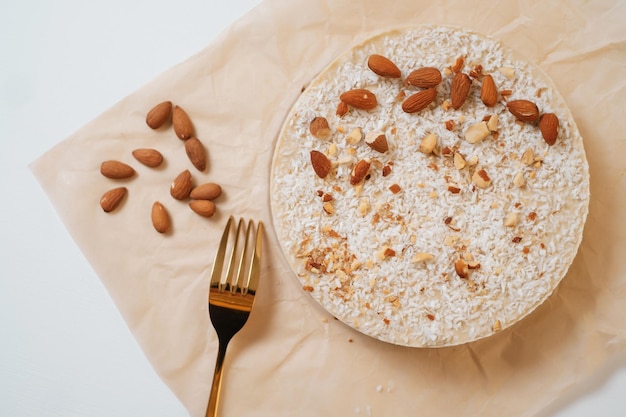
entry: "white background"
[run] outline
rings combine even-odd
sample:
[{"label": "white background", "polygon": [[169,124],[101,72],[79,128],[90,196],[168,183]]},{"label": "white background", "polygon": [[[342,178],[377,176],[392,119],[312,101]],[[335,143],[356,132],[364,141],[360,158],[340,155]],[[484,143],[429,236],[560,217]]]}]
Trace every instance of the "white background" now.
[{"label": "white background", "polygon": [[[167,69],[201,50],[228,26],[258,4],[261,0],[178,0],[109,0],[105,1],[55,0],[2,0],[0,9],[0,196],[0,416],[34,417],[47,416],[170,416],[187,416],[187,412],[151,368],[102,285],[66,231],[28,167],[33,160],[120,100]],[[626,359],[625,355],[606,366],[587,382],[545,413],[542,417],[626,416]]]}]

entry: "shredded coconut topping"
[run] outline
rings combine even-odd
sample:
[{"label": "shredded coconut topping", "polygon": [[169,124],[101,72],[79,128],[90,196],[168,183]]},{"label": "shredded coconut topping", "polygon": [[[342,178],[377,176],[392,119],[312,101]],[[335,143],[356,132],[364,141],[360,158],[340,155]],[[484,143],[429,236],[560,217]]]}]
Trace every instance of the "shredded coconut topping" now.
[{"label": "shredded coconut topping", "polygon": [[[305,290],[336,318],[361,332],[384,341],[407,346],[430,347],[454,345],[486,337],[519,321],[548,297],[566,273],[580,244],[589,201],[589,176],[582,140],[566,105],[548,77],[499,42],[482,35],[450,27],[424,26],[384,33],[358,45],[339,57],[306,88],[289,114],[278,141],[272,170],[271,201],[275,227],[285,255]],[[402,111],[402,98],[421,90],[405,83],[402,78],[383,78],[368,68],[367,61],[372,53],[386,56],[402,70],[403,78],[419,67],[436,67],[443,75],[435,100],[425,109],[411,114]],[[534,102],[542,113],[555,113],[560,121],[557,143],[549,147],[536,124],[521,123],[507,110],[506,103],[520,98]],[[452,68],[459,57],[464,57],[462,71],[474,76],[467,100],[457,111],[449,106]],[[366,89],[375,94],[379,104],[372,110],[349,109],[343,117],[336,114],[340,94],[353,89]],[[495,107],[486,107],[480,99],[481,76],[490,74],[501,93]],[[324,153],[331,162],[331,172],[323,179],[315,175],[310,156],[312,149]],[[358,128],[364,139],[369,132],[384,133],[389,150],[379,153],[353,133]],[[326,118],[331,134],[323,139],[312,136],[309,123],[317,117]],[[350,182],[356,164],[363,160],[369,162],[368,174],[357,185]],[[468,129],[481,122],[485,137],[471,144],[464,136]],[[433,134],[437,142],[429,152],[424,152],[423,139]]]}]

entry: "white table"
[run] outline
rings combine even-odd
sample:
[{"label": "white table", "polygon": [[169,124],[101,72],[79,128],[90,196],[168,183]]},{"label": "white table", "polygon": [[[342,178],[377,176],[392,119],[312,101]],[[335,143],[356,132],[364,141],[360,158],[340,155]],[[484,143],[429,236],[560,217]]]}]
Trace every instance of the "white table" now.
[{"label": "white table", "polygon": [[[58,1],[25,0],[18,2],[3,2],[0,6],[0,135],[2,142],[0,157],[0,243],[0,415],[5,416],[187,416],[186,411],[150,367],[105,289],[68,234],[27,166],[35,158],[163,71],[198,52],[230,24],[258,4],[259,0],[202,1],[198,0],[167,1],[159,0]],[[626,416],[626,359],[624,355],[542,417]]]}]

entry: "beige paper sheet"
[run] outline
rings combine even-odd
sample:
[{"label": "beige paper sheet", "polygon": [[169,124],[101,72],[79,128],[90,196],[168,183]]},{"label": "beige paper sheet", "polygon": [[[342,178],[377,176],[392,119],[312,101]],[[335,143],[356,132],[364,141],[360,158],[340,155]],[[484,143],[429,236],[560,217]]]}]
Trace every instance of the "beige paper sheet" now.
[{"label": "beige paper sheet", "polygon": [[[285,1],[267,0],[231,27],[203,51],[159,76],[43,155],[31,167],[69,231],[105,285],[152,365],[193,417],[203,417],[218,343],[207,314],[208,273],[218,239],[228,214],[264,220],[268,226],[262,280],[255,309],[246,328],[231,343],[227,357],[222,404],[223,415],[254,416],[343,416],[350,415],[395,416],[422,415],[535,416],[562,398],[618,353],[626,352],[626,265],[621,259],[626,250],[626,33],[623,29],[626,4],[618,1],[564,2],[475,1],[471,2],[310,0]],[[569,272],[555,294],[521,323],[491,338],[463,346],[438,349],[411,349],[386,344],[362,335],[336,321],[312,301],[289,271],[272,232],[268,195],[268,181],[274,143],[284,117],[304,85],[339,54],[359,40],[390,27],[423,23],[457,24],[499,38],[550,74],[569,106],[584,138],[591,174],[592,199],[582,246]],[[182,143],[168,127],[154,132],[145,126],[145,112],[155,104],[167,98],[187,110],[209,154],[209,169],[201,174],[188,163]],[[190,169],[196,182],[215,181],[226,191],[218,201],[218,214],[212,219],[201,218],[168,195],[171,181],[182,169]],[[106,159],[118,159],[134,165],[139,175],[126,182],[130,194],[118,212],[104,215],[98,204],[102,192],[118,184],[99,175],[99,164]],[[154,200],[163,201],[173,218],[173,232],[163,237],[150,227],[150,208]],[[129,153],[139,147],[155,147],[163,153],[167,162],[157,170],[142,167]]]}]

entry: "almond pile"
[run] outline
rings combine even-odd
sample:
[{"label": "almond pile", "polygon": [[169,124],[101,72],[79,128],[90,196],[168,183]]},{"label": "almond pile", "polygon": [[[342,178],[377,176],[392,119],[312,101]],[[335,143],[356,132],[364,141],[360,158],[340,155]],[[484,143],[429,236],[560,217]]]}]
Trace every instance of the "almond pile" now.
[{"label": "almond pile", "polygon": [[[180,140],[184,141],[185,151],[190,162],[198,171],[203,172],[207,169],[206,152],[205,147],[199,139],[195,137],[193,124],[187,113],[179,105],[173,106],[171,101],[164,101],[151,108],[146,116],[146,123],[152,130],[160,129],[170,121],[175,134]],[[188,206],[197,214],[204,217],[211,217],[215,214],[216,208],[214,201],[222,194],[222,189],[218,184],[209,182],[195,186],[191,171],[187,169],[177,175],[173,180],[170,187],[170,194],[172,198],[181,201],[189,201]],[[105,160],[100,167],[100,172],[104,177],[115,180],[129,180],[137,174],[135,169],[126,163],[115,160]],[[165,206],[160,201],[155,201],[152,206],[151,215],[151,221],[155,230],[160,233],[168,233],[171,229],[171,218]],[[115,211],[122,203],[128,192],[127,187],[122,186],[105,191],[100,200],[100,205],[104,212],[109,213]],[[158,150],[150,148],[139,148],[132,151],[132,156],[141,164],[150,168],[158,168],[164,162],[164,157]]]}]

